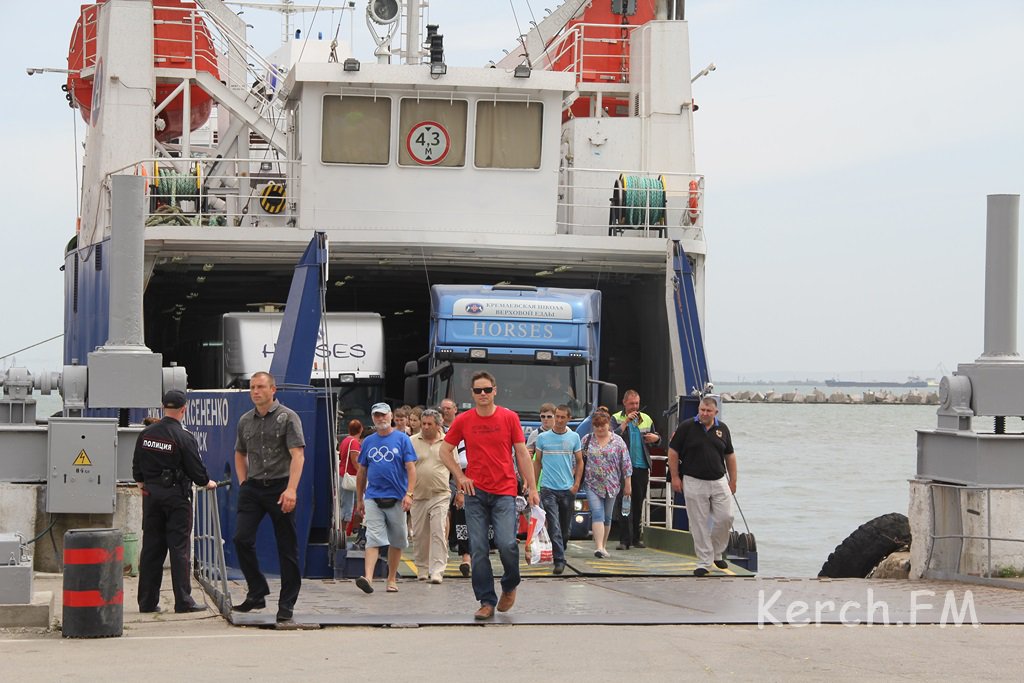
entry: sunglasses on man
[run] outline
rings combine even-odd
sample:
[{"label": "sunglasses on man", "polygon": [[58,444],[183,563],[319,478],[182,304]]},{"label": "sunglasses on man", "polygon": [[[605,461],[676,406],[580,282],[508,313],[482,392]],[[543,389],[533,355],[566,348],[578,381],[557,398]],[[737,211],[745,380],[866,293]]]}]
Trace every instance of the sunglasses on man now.
[{"label": "sunglasses on man", "polygon": [[490,387],[473,387],[471,391],[475,394],[490,394],[494,391],[494,387],[492,386]]}]

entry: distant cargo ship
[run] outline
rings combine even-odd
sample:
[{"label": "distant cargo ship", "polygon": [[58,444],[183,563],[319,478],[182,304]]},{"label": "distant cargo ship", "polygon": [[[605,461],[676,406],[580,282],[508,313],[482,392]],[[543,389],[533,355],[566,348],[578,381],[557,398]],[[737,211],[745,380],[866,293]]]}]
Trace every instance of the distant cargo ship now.
[{"label": "distant cargo ship", "polygon": [[861,387],[884,388],[924,388],[930,385],[927,381],[917,376],[910,376],[906,382],[866,381],[855,381],[839,380],[834,378],[825,380],[825,384],[829,387]]}]

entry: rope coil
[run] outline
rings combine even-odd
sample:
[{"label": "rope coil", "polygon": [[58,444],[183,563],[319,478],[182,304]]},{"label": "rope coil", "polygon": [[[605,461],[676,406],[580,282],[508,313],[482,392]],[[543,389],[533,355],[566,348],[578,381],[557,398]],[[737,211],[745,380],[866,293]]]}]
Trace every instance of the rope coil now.
[{"label": "rope coil", "polygon": [[665,223],[666,216],[666,187],[664,176],[642,176],[621,174],[615,183],[612,200],[612,222],[617,225],[640,227]]}]

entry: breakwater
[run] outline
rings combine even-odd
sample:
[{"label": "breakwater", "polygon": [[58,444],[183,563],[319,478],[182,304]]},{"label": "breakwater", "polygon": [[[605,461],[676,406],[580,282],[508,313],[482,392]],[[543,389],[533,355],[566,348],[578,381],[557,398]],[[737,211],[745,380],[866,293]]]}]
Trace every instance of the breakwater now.
[{"label": "breakwater", "polygon": [[805,393],[798,390],[781,392],[769,389],[765,391],[754,391],[746,390],[734,392],[723,392],[721,396],[724,403],[838,404],[859,404],[916,405],[939,405],[938,392],[913,390],[903,393],[898,393],[887,391],[869,391],[850,393],[839,391],[824,392],[818,389]]}]

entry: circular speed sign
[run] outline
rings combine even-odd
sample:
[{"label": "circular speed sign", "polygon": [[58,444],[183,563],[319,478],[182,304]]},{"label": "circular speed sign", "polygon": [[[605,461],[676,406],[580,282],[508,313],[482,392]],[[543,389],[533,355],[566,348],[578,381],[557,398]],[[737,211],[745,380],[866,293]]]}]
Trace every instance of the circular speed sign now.
[{"label": "circular speed sign", "polygon": [[408,152],[415,162],[422,165],[435,165],[441,162],[447,155],[451,147],[451,141],[448,131],[438,123],[431,121],[423,121],[413,126],[408,135],[406,143]]}]

